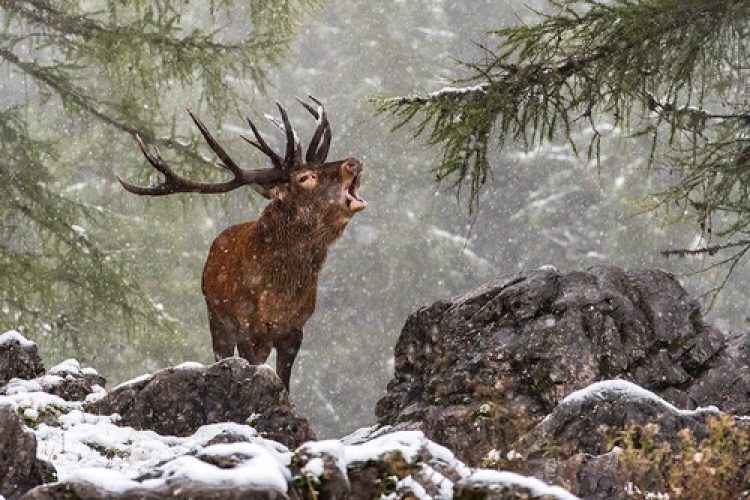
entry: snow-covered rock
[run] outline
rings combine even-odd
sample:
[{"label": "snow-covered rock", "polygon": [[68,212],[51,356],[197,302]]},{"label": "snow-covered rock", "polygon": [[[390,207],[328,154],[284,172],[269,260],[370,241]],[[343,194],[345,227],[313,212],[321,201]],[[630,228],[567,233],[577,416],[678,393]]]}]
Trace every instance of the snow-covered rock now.
[{"label": "snow-covered rock", "polygon": [[185,363],[119,385],[111,392],[86,406],[88,412],[104,415],[119,414],[121,418],[118,424],[139,429],[149,429],[163,435],[188,436],[204,425],[221,422],[232,422],[251,425],[263,435],[276,440],[287,446],[294,447],[314,437],[306,418],[298,413],[280,379],[272,369],[265,365],[255,366],[240,358],[228,358],[207,366],[196,363]]},{"label": "snow-covered rock", "polygon": [[0,334],[0,386],[14,378],[27,379],[31,379],[40,375],[45,371],[35,343],[27,339],[20,333],[14,330],[10,331]]}]

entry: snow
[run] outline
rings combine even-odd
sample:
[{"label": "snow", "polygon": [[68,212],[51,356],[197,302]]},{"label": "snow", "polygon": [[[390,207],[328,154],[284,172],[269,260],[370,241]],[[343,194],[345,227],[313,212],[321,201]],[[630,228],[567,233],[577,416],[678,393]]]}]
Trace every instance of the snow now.
[{"label": "snow", "polygon": [[17,393],[0,396],[0,404],[6,403],[11,405],[18,411],[25,411],[25,409],[30,408],[36,411],[68,412],[79,407],[81,403],[73,402],[69,402],[57,396],[43,392],[19,392]]},{"label": "snow", "polygon": [[488,486],[497,485],[498,488],[504,486],[513,486],[523,488],[529,491],[535,496],[541,496],[546,495],[561,500],[577,500],[577,497],[561,487],[549,485],[540,480],[533,477],[525,476],[516,473],[505,471],[499,471],[480,469],[473,472],[464,482],[470,485],[483,486]]},{"label": "snow", "polygon": [[[163,436],[151,431],[116,425],[118,415],[104,416],[85,413],[78,408],[59,418],[60,427],[41,423],[35,432],[38,442],[38,457],[53,463],[62,481],[74,478],[101,485],[88,477],[97,477],[95,471],[111,471],[120,475],[111,475],[115,485],[123,487],[158,487],[157,481],[178,478],[211,484],[266,485],[279,490],[280,478],[291,459],[291,453],[281,444],[259,437],[257,431],[249,426],[233,423],[221,423],[202,426],[192,435],[187,437]],[[242,465],[222,475],[221,469],[192,457],[184,457],[190,453],[200,456],[239,456]],[[246,443],[218,444],[203,448],[211,439],[222,433],[239,435],[253,442]],[[154,469],[164,474],[159,480],[140,484],[127,481]],[[242,475],[252,475],[250,479],[242,479]],[[80,477],[81,468],[88,472]]]},{"label": "snow", "polygon": [[403,498],[398,492],[404,490],[413,492],[415,498],[419,500],[431,500],[432,498],[421,485],[410,476],[406,476],[398,481],[396,485],[397,491],[385,497],[388,499],[394,499]]},{"label": "snow", "polygon": [[[183,437],[160,435],[152,431],[116,425],[119,415],[95,415],[84,412],[81,402],[67,402],[56,396],[39,391],[41,386],[38,381],[23,381],[16,379],[7,384],[13,394],[0,397],[0,404],[10,403],[29,420],[38,420],[41,411],[52,406],[63,411],[52,423],[47,419],[33,430],[38,442],[37,456],[55,465],[60,482],[73,481],[87,483],[109,492],[119,494],[135,489],[154,490],[185,481],[214,487],[225,486],[277,491],[284,494],[293,478],[289,468],[293,454],[283,444],[263,438],[250,426],[234,423],[219,423],[202,426],[191,436]],[[420,465],[420,483],[412,476],[403,477],[397,484],[399,491],[412,491],[417,498],[431,498],[425,490],[424,481],[429,481],[437,491],[436,498],[452,498],[454,483],[439,472],[444,465],[455,470],[459,477],[472,483],[512,484],[524,487],[537,494],[550,494],[562,499],[575,498],[563,490],[534,479],[509,473],[473,470],[458,460],[450,450],[427,439],[422,431],[390,431],[390,427],[359,429],[344,440],[328,440],[309,442],[302,445],[302,452],[312,456],[302,469],[303,473],[320,478],[325,469],[324,454],[331,455],[345,477],[348,466],[379,459],[386,453],[398,452],[408,463]],[[206,444],[222,433],[240,436],[243,442]],[[97,398],[105,393],[103,388],[96,386]],[[223,466],[227,461],[234,467],[216,466],[220,458]],[[148,472],[150,479],[135,480]],[[72,364],[62,363],[60,370]],[[370,441],[356,442],[367,437]],[[195,364],[187,364],[188,370]]]},{"label": "snow", "polygon": [[15,330],[10,330],[0,335],[0,346],[10,343],[14,341],[18,343],[22,347],[32,347],[36,345],[34,342],[27,339],[19,332]]},{"label": "snow", "polygon": [[134,385],[150,380],[154,376],[151,374],[144,374],[129,380],[123,382],[115,386],[113,390],[115,390],[132,385]]},{"label": "snow", "polygon": [[91,385],[91,394],[86,395],[85,403],[93,403],[101,399],[107,395],[107,391],[105,391],[103,387],[98,384]]},{"label": "snow", "polygon": [[180,370],[200,370],[206,367],[202,364],[197,362],[187,361],[175,366],[174,368]]},{"label": "snow", "polygon": [[79,225],[74,224],[70,226],[71,228],[79,237],[86,238],[88,234],[88,231],[83,227]]},{"label": "snow", "polygon": [[306,464],[301,470],[304,474],[311,475],[315,477],[321,477],[324,471],[324,462],[322,458],[317,457],[309,460]]},{"label": "snow", "polygon": [[605,394],[614,392],[624,394],[637,399],[648,400],[666,408],[673,413],[688,416],[696,415],[704,413],[718,413],[719,409],[715,406],[703,407],[692,410],[685,410],[679,409],[656,394],[633,383],[625,380],[616,379],[597,382],[570,394],[562,400],[560,404],[571,404],[593,399],[599,399],[603,398]]},{"label": "snow", "polygon": [[[56,463],[61,481],[82,481],[114,493],[121,493],[134,488],[156,489],[179,480],[214,486],[240,486],[274,490],[285,493],[291,476],[287,468],[289,452],[283,453],[275,446],[269,446],[265,440],[259,438],[257,442],[243,442],[208,446],[197,452],[193,449],[198,443],[195,438],[198,434],[205,438],[210,434],[203,428],[189,438],[164,437],[149,431],[137,431],[127,427],[107,429],[107,433],[116,434],[109,439],[96,426],[106,425],[107,417],[102,417],[98,422],[78,425],[95,426],[76,434],[77,440],[65,445],[75,447],[75,452],[64,450],[69,453],[80,453],[83,467],[63,462],[58,458]],[[122,444],[126,439],[130,439],[145,452],[141,457],[140,467],[132,467],[133,463],[123,458],[96,466],[103,459],[92,457],[95,453],[82,447],[82,438],[88,439],[88,443],[110,448],[116,443]],[[199,458],[231,457],[239,461],[235,468],[220,468]],[[159,477],[145,480],[140,483],[133,480],[135,476],[147,470],[157,471]],[[210,426],[214,432],[223,430],[223,423]],[[185,454],[192,451],[195,455]],[[230,428],[239,424],[230,424]]]},{"label": "snow", "polygon": [[[347,474],[346,447],[340,440],[322,440],[318,441],[308,442],[302,445],[303,452],[314,456],[318,456],[327,454],[333,457],[338,468],[345,477]],[[320,476],[323,471],[323,462],[321,458],[319,463],[311,463],[317,458],[312,458],[306,466],[310,473],[316,476]],[[319,466],[320,468],[319,473],[316,473]]]},{"label": "snow", "polygon": [[344,447],[344,456],[347,464],[360,463],[378,459],[381,456],[389,452],[398,451],[408,463],[413,463],[419,455],[421,447],[426,441],[424,434],[420,431],[398,431],[374,439],[362,444]]},{"label": "snow", "polygon": [[39,380],[28,380],[13,378],[4,386],[3,392],[8,395],[14,395],[31,392],[39,392],[43,390]]},{"label": "snow", "polygon": [[432,92],[427,95],[431,99],[435,99],[450,96],[461,96],[473,93],[484,93],[489,85],[485,84],[480,85],[463,87],[459,87],[447,86],[437,91]]},{"label": "snow", "polygon": [[360,428],[354,431],[350,434],[340,439],[340,442],[345,445],[351,445],[360,444],[368,440],[392,431],[392,427],[388,425],[382,427],[376,424],[372,426]]},{"label": "snow", "polygon": [[48,374],[56,374],[61,373],[82,374],[80,364],[76,359],[67,359],[62,362],[54,366],[48,370]]},{"label": "snow", "polygon": [[[140,484],[128,478],[123,474],[115,470],[111,470],[100,468],[84,467],[73,471],[69,474],[65,476],[64,480],[68,481],[79,482],[90,484],[105,491],[121,494],[132,489],[139,488]],[[61,482],[64,479],[60,478]]]},{"label": "snow", "polygon": [[[373,439],[364,443],[344,446],[344,457],[347,465],[355,464],[377,459],[386,453],[399,452],[407,463],[415,463],[422,458],[423,449],[436,461],[453,468],[459,476],[465,478],[471,475],[471,469],[457,459],[450,450],[427,439],[422,431],[397,431]],[[428,463],[422,463],[423,476],[439,489],[441,498],[452,498],[453,482],[443,476]],[[306,448],[314,443],[305,443]]]}]

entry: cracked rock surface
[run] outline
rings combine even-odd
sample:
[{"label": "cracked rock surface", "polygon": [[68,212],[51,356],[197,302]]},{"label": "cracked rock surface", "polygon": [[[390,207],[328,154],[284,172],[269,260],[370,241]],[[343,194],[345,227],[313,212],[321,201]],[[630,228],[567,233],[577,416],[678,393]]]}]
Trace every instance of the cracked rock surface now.
[{"label": "cracked rock surface", "polygon": [[454,450],[470,464],[477,464],[492,448],[505,449],[552,411],[568,394],[600,380],[619,378],[633,382],[683,409],[716,404],[725,412],[750,415],[750,369],[747,342],[738,336],[726,338],[720,331],[704,322],[697,303],[671,274],[658,270],[627,271],[613,267],[595,267],[584,271],[562,272],[552,269],[538,269],[500,278],[453,300],[436,302],[413,313],[406,322],[395,349],[395,374],[388,386],[388,394],[378,402],[376,413],[381,424],[423,430],[430,438]]}]

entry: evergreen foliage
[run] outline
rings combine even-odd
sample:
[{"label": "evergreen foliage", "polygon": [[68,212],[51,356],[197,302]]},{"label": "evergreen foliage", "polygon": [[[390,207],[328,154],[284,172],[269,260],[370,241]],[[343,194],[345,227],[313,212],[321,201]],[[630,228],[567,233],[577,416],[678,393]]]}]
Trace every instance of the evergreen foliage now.
[{"label": "evergreen foliage", "polygon": [[[122,237],[114,232],[121,218],[111,206],[103,207],[76,196],[76,182],[99,188],[114,181],[114,172],[147,175],[132,137],[136,134],[168,151],[178,164],[193,167],[212,163],[199,152],[200,140],[193,141],[187,133],[180,137],[183,101],[172,102],[164,96],[200,95],[195,107],[205,104],[216,116],[249,102],[252,90],[263,91],[268,69],[278,64],[289,48],[303,12],[314,2],[307,0],[270,1],[256,0],[235,6],[230,1],[207,2],[163,1],[101,2],[30,0],[9,0],[0,4],[3,28],[0,38],[0,65],[7,74],[0,125],[0,329],[15,328],[47,333],[53,345],[86,360],[98,343],[78,340],[78,333],[112,339],[140,328],[171,331],[177,325],[146,294],[115,243]],[[133,154],[116,155],[119,145]]]},{"label": "evergreen foliage", "polygon": [[528,149],[564,136],[575,149],[573,130],[581,125],[594,130],[585,153],[590,160],[600,161],[602,134],[597,126],[609,121],[632,136],[649,136],[652,146],[648,155],[648,167],[668,170],[673,176],[672,185],[659,194],[657,207],[677,206],[677,211],[697,221],[708,243],[712,237],[725,238],[720,243],[687,250],[671,250],[666,254],[715,253],[731,248],[731,255],[718,261],[733,269],[750,250],[750,109],[748,98],[750,3],[740,0],[555,0],[552,13],[539,13],[537,22],[490,32],[490,41],[482,45],[484,57],[462,64],[469,73],[452,86],[426,95],[376,99],[379,109],[398,117],[397,128],[411,122],[415,134],[441,147],[441,158],[434,170],[438,180],[451,179],[458,190],[468,185],[472,207],[490,172],[489,147],[495,140],[500,148],[520,140]]}]

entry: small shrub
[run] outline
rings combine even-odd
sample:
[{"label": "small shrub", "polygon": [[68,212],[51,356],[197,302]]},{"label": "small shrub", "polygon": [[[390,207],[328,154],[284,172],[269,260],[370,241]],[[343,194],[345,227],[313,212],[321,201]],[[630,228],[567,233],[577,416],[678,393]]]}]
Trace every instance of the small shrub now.
[{"label": "small shrub", "polygon": [[628,495],[637,499],[656,498],[689,500],[698,499],[726,500],[740,498],[750,490],[750,438],[747,431],[737,426],[732,417],[727,414],[708,418],[708,436],[699,442],[687,428],[678,433],[678,441],[673,445],[659,437],[659,427],[654,424],[626,429],[620,436],[618,457],[621,465],[628,476]]}]

